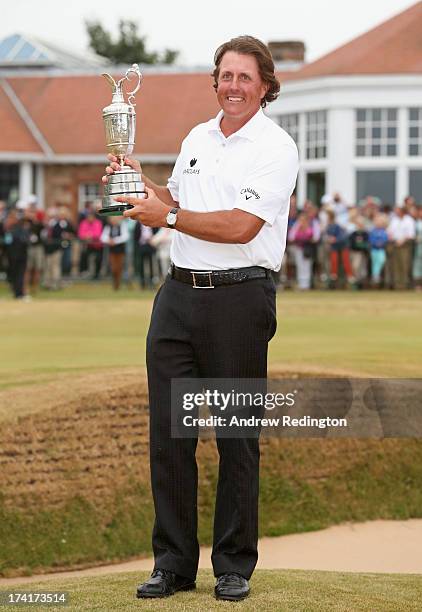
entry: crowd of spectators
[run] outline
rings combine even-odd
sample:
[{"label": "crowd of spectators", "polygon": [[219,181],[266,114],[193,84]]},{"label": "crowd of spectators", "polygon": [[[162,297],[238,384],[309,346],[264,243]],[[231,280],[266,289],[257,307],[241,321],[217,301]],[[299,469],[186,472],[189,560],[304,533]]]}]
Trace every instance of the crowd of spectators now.
[{"label": "crowd of spectators", "polygon": [[[40,287],[51,290],[59,290],[74,280],[98,280],[110,277],[114,289],[118,291],[123,280],[130,285],[137,279],[142,290],[152,288],[161,282],[169,267],[172,229],[151,229],[131,220],[120,217],[101,217],[95,213],[100,202],[87,203],[75,222],[66,206],[58,206],[45,210],[39,206],[35,195],[27,200],[10,209],[0,201],[0,272],[8,281],[16,298],[30,300]],[[412,197],[407,197],[401,205],[394,208],[384,206],[370,195],[358,206],[348,205],[339,194],[327,195],[323,196],[319,206],[308,200],[300,210],[297,206],[295,196],[291,198],[286,252],[280,272],[274,274],[275,283],[281,288],[295,288],[302,290],[347,287],[353,288],[422,289],[422,207],[417,205]]]},{"label": "crowd of spectators", "polygon": [[40,287],[54,291],[60,290],[73,281],[82,280],[97,281],[104,278],[111,278],[113,289],[118,290],[123,280],[130,285],[138,280],[141,288],[152,288],[161,282],[170,265],[170,252],[171,230],[166,228],[153,230],[131,220],[120,217],[101,217],[96,212],[100,202],[87,203],[75,222],[72,218],[69,209],[63,205],[46,209],[39,207],[35,196],[31,196],[27,202],[19,202],[17,206],[9,209],[0,201],[0,275],[7,279],[16,298],[30,300]]},{"label": "crowd of spectators", "polygon": [[319,207],[309,200],[304,203],[303,209],[299,210],[293,195],[291,202],[288,229],[288,243],[280,277],[280,284],[304,290],[315,288],[332,288],[348,286],[354,289],[380,288],[393,289],[422,289],[422,206],[417,206],[413,197],[407,197],[402,204],[393,208],[384,205],[375,198],[369,196],[357,206],[348,205],[339,194],[330,195],[325,194]]}]

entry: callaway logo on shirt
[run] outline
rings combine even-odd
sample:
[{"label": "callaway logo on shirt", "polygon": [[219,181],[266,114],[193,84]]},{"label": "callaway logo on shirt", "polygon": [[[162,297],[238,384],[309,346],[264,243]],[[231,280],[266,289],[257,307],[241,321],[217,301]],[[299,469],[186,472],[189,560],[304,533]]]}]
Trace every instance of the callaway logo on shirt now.
[{"label": "callaway logo on shirt", "polygon": [[255,199],[260,199],[260,196],[254,189],[250,188],[245,188],[240,191],[241,195],[245,194],[245,199],[248,200],[252,197],[253,197],[254,195]]}]

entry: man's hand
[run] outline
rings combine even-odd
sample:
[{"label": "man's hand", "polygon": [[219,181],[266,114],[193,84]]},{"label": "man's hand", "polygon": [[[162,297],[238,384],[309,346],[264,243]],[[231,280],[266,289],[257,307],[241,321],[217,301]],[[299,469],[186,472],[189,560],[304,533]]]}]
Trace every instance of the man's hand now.
[{"label": "man's hand", "polygon": [[[157,185],[143,173],[140,162],[134,159],[125,156],[124,163],[131,167],[135,172],[139,173],[141,180],[149,189],[153,189],[160,200],[171,208],[180,206],[178,202],[173,200],[173,198],[168,188],[164,186]],[[121,169],[118,158],[111,154],[106,155],[110,161],[110,165],[106,167],[106,173],[102,178],[102,183],[107,185],[109,176]]]},{"label": "man's hand", "polygon": [[114,198],[116,202],[132,204],[135,207],[123,213],[124,217],[131,218],[138,221],[146,226],[153,227],[167,227],[167,223],[166,218],[171,209],[171,207],[167,205],[158,198],[153,189],[145,187],[147,194],[147,198],[141,199],[131,197],[121,196]]},{"label": "man's hand", "polygon": [[[121,169],[118,158],[112,154],[108,154],[107,157],[110,161],[110,165],[106,167],[105,172],[106,170],[106,174],[102,178],[102,182],[107,185],[108,180],[108,176]],[[140,162],[134,159],[125,156],[124,162],[134,170],[141,176],[142,170]]]}]

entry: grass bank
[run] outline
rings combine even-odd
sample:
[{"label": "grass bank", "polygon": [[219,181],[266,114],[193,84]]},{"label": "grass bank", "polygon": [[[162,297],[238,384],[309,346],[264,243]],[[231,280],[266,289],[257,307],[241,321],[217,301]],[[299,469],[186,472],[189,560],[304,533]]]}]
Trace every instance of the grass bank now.
[{"label": "grass bank", "polygon": [[[316,530],[347,521],[362,521],[374,519],[402,519],[422,517],[422,445],[416,440],[386,440],[382,441],[350,440],[317,440],[285,441],[271,440],[270,444],[263,447],[260,489],[260,536],[272,536]],[[110,487],[111,495],[99,500],[76,495],[58,508],[46,507],[42,499],[27,498],[27,508],[9,507],[4,498],[0,504],[0,574],[7,576],[36,573],[47,568],[68,568],[105,563],[151,553],[150,538],[153,520],[153,507],[148,482],[133,482],[120,489],[114,484],[111,472]],[[209,441],[203,441],[199,453],[199,476],[200,482],[198,506],[200,544],[212,544],[212,529],[217,470],[214,448]]]}]

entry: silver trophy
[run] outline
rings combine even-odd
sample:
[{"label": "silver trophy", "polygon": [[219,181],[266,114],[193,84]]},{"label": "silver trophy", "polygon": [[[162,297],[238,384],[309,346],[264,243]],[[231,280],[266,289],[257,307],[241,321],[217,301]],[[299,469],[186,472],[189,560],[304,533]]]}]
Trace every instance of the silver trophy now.
[{"label": "silver trophy", "polygon": [[[114,198],[118,196],[126,196],[140,198],[146,197],[145,186],[139,173],[134,170],[129,166],[124,165],[124,158],[133,152],[135,141],[136,116],[134,98],[141,85],[142,77],[138,64],[133,64],[126,72],[124,77],[116,82],[110,74],[106,73],[102,74],[111,86],[113,94],[112,103],[104,108],[102,113],[105,130],[106,144],[108,152],[119,158],[121,169],[108,176],[108,181],[104,188],[104,193],[102,201],[102,207],[97,213],[108,216],[119,216],[126,210],[133,208],[131,204],[116,202]],[[130,81],[133,74],[137,76],[137,83],[135,89],[127,93],[128,102],[124,102],[123,89],[123,84]]]}]

